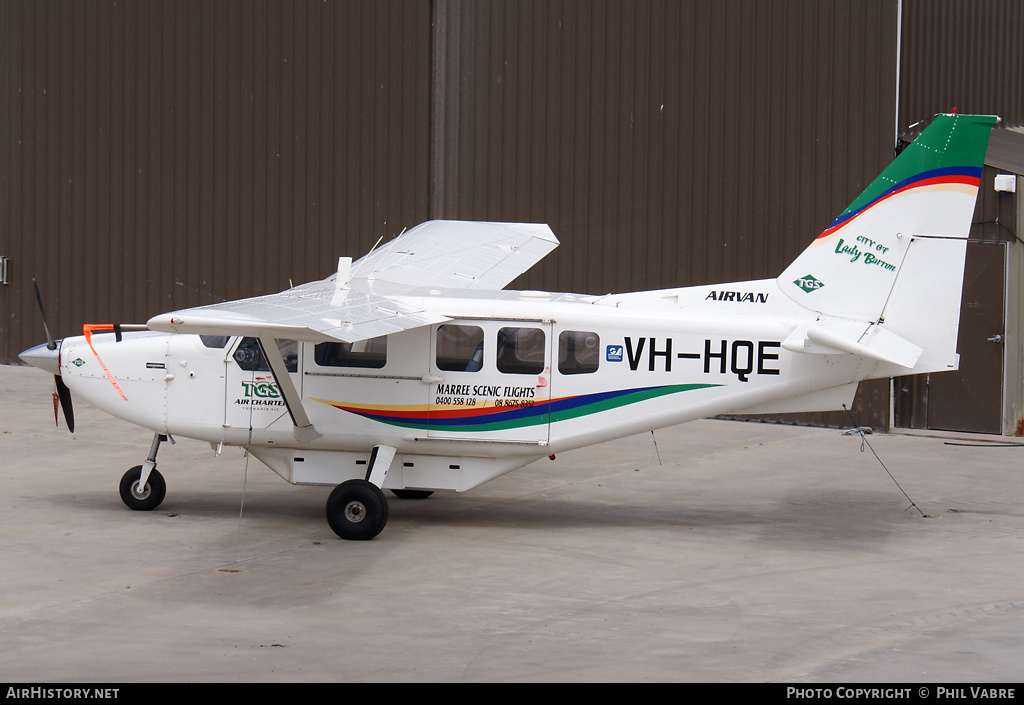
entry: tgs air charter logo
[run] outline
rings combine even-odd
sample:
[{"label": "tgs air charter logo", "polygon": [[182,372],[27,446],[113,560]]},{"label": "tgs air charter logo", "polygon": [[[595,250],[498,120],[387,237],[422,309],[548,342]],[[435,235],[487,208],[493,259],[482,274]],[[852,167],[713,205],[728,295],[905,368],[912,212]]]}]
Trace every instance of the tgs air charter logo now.
[{"label": "tgs air charter logo", "polygon": [[285,402],[281,398],[280,392],[276,384],[268,380],[273,379],[256,377],[252,382],[242,381],[243,397],[235,400],[235,405],[255,407],[275,407],[284,406]]},{"label": "tgs air charter logo", "polygon": [[807,293],[810,293],[821,288],[825,285],[810,274],[797,279],[792,282]]}]

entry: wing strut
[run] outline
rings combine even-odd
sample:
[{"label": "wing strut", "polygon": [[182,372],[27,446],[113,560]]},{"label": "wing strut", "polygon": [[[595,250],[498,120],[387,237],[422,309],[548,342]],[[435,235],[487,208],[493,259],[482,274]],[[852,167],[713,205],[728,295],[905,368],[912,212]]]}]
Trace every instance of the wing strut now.
[{"label": "wing strut", "polygon": [[268,337],[260,337],[258,339],[264,358],[269,365],[295,427],[294,434],[297,440],[301,442],[308,442],[322,436],[314,428],[306,413],[296,388],[285,365],[283,358],[279,353],[275,339]]}]

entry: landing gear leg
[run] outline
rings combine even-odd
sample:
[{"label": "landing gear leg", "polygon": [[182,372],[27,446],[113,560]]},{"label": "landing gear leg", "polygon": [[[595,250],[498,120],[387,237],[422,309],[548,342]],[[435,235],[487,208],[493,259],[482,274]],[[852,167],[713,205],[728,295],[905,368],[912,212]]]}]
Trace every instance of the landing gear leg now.
[{"label": "landing gear leg", "polygon": [[131,468],[125,473],[121,480],[119,489],[122,500],[130,509],[143,511],[155,509],[164,499],[166,492],[166,485],[162,476],[156,469],[156,456],[161,442],[167,440],[167,436],[157,433],[154,437],[149,454],[145,463]]}]

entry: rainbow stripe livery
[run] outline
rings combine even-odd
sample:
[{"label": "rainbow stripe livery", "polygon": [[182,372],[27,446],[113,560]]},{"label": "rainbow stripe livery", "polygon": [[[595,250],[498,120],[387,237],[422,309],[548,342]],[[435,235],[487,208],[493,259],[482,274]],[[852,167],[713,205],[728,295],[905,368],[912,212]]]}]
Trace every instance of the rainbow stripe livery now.
[{"label": "rainbow stripe livery", "polygon": [[715,384],[697,383],[626,389],[571,396],[536,402],[526,402],[514,408],[500,407],[486,404],[470,407],[463,405],[432,408],[428,405],[402,405],[396,406],[366,405],[316,399],[316,401],[370,420],[394,426],[426,430],[465,433],[477,433],[553,423],[613,410],[662,396],[719,386]]},{"label": "rainbow stripe livery", "polygon": [[982,169],[978,167],[944,167],[925,172],[906,179],[890,187],[867,204],[862,206],[849,208],[819,235],[819,239],[826,238],[847,225],[862,213],[891,198],[905,195],[918,189],[964,193],[972,197],[976,196],[979,187]]}]

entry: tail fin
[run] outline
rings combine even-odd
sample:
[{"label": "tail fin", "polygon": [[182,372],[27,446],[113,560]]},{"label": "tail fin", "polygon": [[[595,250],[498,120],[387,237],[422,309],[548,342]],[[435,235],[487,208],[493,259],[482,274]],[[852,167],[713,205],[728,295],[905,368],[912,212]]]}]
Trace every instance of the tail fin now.
[{"label": "tail fin", "polygon": [[850,319],[868,324],[849,346],[864,346],[880,336],[904,349],[918,349],[920,354],[896,356],[899,364],[916,372],[956,368],[955,351],[966,244],[974,209],[991,126],[999,120],[994,116],[940,114],[802,254],[776,280],[781,290],[798,303],[831,319]]}]

